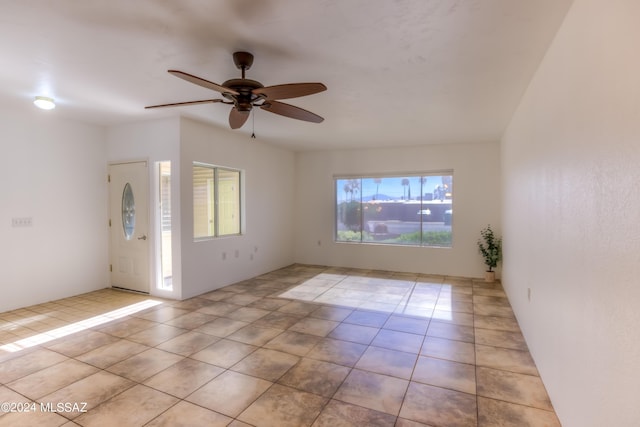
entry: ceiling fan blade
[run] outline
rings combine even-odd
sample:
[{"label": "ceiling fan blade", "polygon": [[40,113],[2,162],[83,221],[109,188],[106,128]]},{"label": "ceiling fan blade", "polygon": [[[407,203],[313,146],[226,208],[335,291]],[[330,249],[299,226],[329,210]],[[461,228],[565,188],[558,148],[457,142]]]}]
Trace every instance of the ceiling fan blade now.
[{"label": "ceiling fan blade", "polygon": [[291,84],[286,84],[264,87],[255,89],[251,92],[255,94],[261,94],[266,96],[270,100],[288,99],[310,95],[324,91],[328,88],[323,83],[293,83]]},{"label": "ceiling fan blade", "polygon": [[170,107],[188,105],[211,103],[223,102],[223,100],[219,99],[211,99],[207,100],[203,100],[193,101],[174,103],[155,105],[150,106],[146,106],[145,109],[159,108],[164,107]]},{"label": "ceiling fan blade", "polygon": [[240,111],[234,106],[230,112],[229,118],[229,122],[231,129],[237,129],[242,127],[249,117],[250,111]]},{"label": "ceiling fan blade", "polygon": [[322,117],[301,108],[288,104],[276,101],[269,101],[260,107],[264,110],[287,117],[310,122],[319,123],[324,120]]},{"label": "ceiling fan blade", "polygon": [[240,95],[237,91],[217,84],[201,78],[181,71],[175,70],[168,70],[169,73],[175,76],[187,81],[203,87],[217,91],[223,93],[227,93],[235,95]]}]

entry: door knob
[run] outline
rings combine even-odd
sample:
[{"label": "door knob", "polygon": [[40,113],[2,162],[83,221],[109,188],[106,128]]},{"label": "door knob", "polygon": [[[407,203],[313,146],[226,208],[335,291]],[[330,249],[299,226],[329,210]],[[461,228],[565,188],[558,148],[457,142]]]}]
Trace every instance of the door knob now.
[{"label": "door knob", "polygon": [[139,240],[146,240],[147,238],[147,236],[145,235],[142,236],[137,238]]}]

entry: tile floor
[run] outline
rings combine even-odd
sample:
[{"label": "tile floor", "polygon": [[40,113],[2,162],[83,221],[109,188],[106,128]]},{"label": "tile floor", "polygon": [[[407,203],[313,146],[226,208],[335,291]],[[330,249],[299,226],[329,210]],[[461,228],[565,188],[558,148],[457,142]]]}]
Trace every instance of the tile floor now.
[{"label": "tile floor", "polygon": [[501,286],[463,278],[295,265],[180,302],[107,289],[0,314],[0,415],[0,426],[332,426],[560,426]]}]

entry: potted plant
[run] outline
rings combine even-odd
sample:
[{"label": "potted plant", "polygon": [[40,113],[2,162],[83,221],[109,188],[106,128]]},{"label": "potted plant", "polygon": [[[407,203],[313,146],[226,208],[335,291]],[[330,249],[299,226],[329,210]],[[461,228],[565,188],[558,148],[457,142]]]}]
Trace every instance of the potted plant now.
[{"label": "potted plant", "polygon": [[483,257],[484,262],[488,269],[485,273],[485,282],[491,282],[495,281],[495,273],[494,269],[502,257],[502,239],[496,236],[489,225],[480,232],[481,238],[477,241],[479,250]]}]

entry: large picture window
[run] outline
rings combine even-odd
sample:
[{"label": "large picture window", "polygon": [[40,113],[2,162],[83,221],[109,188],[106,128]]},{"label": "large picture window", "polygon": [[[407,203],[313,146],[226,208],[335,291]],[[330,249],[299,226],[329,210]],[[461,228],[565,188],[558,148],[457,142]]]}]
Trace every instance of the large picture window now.
[{"label": "large picture window", "polygon": [[241,171],[197,163],[194,163],[193,172],[194,228],[194,239],[232,235],[238,235],[241,231]]},{"label": "large picture window", "polygon": [[453,173],[449,171],[440,173],[399,176],[335,177],[336,210],[336,242],[347,242],[425,246],[452,247],[452,231]]}]

